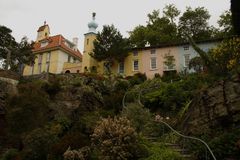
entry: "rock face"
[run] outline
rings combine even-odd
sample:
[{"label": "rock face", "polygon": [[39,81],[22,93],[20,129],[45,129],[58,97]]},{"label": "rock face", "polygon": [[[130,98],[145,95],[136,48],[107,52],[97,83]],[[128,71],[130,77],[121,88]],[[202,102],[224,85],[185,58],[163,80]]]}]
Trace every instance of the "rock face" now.
[{"label": "rock face", "polygon": [[211,130],[220,128],[239,127],[240,125],[240,81],[236,78],[235,80],[227,81],[222,81],[215,85],[208,88],[203,91],[198,95],[197,94],[195,99],[190,107],[185,119],[183,122],[182,127],[186,135],[187,134],[194,135],[199,134],[203,134]]}]

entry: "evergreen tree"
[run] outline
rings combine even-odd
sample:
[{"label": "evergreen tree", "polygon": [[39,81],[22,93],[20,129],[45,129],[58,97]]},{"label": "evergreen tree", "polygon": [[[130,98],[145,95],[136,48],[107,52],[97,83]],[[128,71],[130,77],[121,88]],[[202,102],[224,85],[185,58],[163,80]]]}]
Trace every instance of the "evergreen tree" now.
[{"label": "evergreen tree", "polygon": [[104,61],[105,67],[110,74],[110,68],[114,61],[123,61],[124,59],[128,54],[128,49],[129,45],[128,40],[123,38],[120,32],[112,25],[111,26],[105,25],[107,26],[103,26],[103,29],[101,33],[100,32],[98,33],[95,41],[94,42],[94,47],[93,51],[90,55],[95,59],[98,61]]}]

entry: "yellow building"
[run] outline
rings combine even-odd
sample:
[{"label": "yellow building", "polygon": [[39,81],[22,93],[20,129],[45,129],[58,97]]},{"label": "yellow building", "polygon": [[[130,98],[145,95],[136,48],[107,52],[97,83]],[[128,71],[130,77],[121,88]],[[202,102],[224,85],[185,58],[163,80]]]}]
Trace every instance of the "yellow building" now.
[{"label": "yellow building", "polygon": [[35,62],[33,65],[29,66],[25,66],[23,74],[24,76],[29,75],[42,74],[40,73],[47,72],[56,74],[63,73],[78,73],[83,71],[81,71],[82,67],[81,64],[82,60],[82,56],[80,52],[77,48],[78,39],[74,37],[73,42],[72,42],[66,39],[61,35],[50,36],[50,30],[49,26],[45,22],[43,26],[39,27],[36,41],[34,44],[33,54],[37,55],[36,56]]}]

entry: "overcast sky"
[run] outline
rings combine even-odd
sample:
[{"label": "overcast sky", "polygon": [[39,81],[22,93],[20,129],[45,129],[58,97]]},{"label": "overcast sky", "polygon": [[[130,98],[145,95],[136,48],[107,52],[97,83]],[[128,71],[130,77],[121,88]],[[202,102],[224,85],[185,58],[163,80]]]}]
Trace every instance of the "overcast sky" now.
[{"label": "overcast sky", "polygon": [[230,0],[84,0],[12,0],[0,0],[0,25],[4,25],[13,30],[13,35],[18,42],[23,36],[27,36],[31,40],[35,40],[37,35],[37,30],[39,26],[43,25],[44,21],[46,20],[50,27],[51,35],[61,34],[66,38],[70,40],[74,37],[79,37],[79,48],[82,53],[83,49],[83,43],[84,35],[88,30],[87,24],[91,19],[92,12],[97,12],[96,20],[99,25],[98,30],[101,30],[103,25],[108,24],[114,24],[126,38],[128,35],[127,31],[131,30],[136,26],[140,24],[145,25],[147,20],[147,14],[152,12],[155,9],[160,9],[160,13],[165,5],[172,3],[183,12],[187,6],[191,6],[193,8],[200,6],[206,7],[209,11],[211,15],[210,24],[217,26],[216,22],[218,21],[219,15],[230,8]]}]

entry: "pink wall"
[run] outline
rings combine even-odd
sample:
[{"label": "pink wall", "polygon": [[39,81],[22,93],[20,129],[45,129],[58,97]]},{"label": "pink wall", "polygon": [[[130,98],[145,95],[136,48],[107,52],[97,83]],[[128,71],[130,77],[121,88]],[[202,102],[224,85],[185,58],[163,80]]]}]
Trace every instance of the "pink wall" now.
[{"label": "pink wall", "polygon": [[[148,78],[153,78],[156,73],[163,75],[164,68],[164,64],[165,58],[164,60],[165,55],[167,55],[174,56],[175,62],[175,67],[178,72],[179,70],[179,65],[180,67],[179,60],[179,56],[177,46],[173,47],[157,48],[156,49],[155,54],[151,54],[151,50],[153,49],[147,49],[142,51],[142,61],[143,67],[141,71],[143,73],[145,73]],[[151,59],[152,57],[156,57],[156,62],[157,68],[155,69],[151,69]]]}]

